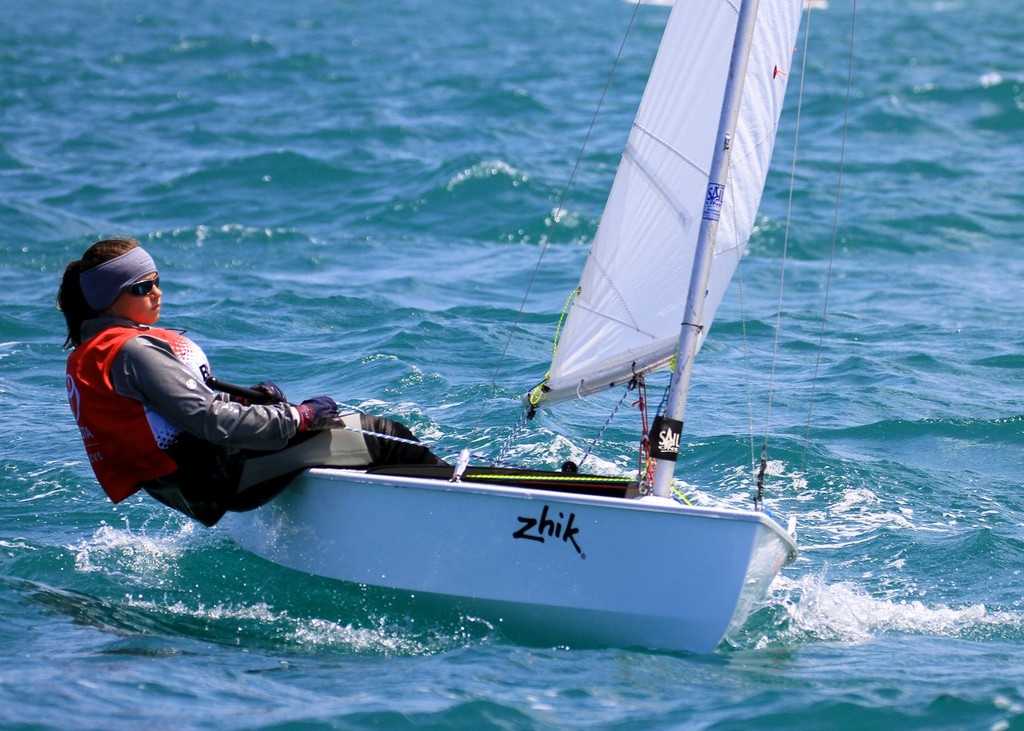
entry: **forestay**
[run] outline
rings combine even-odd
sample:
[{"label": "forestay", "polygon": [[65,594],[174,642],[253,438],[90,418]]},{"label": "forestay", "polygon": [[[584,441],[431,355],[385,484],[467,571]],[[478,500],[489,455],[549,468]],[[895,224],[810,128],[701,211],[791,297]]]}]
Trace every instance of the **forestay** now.
[{"label": "forestay", "polygon": [[[738,15],[737,3],[726,0],[677,0],[666,29],[576,294],[570,306],[541,400],[547,403],[596,392],[669,364],[675,353],[706,192]],[[704,310],[702,341],[751,234],[774,144],[801,13],[802,0],[761,0],[731,156],[730,169]]]}]

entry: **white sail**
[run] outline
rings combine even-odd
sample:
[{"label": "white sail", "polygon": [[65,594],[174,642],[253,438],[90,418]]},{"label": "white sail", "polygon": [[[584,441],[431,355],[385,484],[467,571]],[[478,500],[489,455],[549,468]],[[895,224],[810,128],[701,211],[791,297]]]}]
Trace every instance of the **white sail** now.
[{"label": "white sail", "polygon": [[[579,285],[567,315],[541,400],[548,403],[599,391],[668,364],[675,353],[698,234],[738,16],[738,4],[729,0],[679,0],[673,8]],[[732,151],[729,175],[705,304],[702,338],[706,336],[716,310],[750,237],[771,157],[800,19],[802,0],[761,0]]]}]

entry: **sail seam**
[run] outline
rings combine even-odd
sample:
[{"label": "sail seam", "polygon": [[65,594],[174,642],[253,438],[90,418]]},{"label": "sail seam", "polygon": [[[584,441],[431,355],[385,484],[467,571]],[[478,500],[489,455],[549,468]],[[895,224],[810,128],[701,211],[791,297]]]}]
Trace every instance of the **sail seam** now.
[{"label": "sail seam", "polygon": [[588,306],[578,299],[574,306],[582,309],[590,313],[606,320],[623,326],[637,333],[648,337],[652,340],[657,340],[659,336],[638,327],[635,322],[630,322],[601,311],[592,307]]},{"label": "sail seam", "polygon": [[[643,332],[636,326],[636,319],[632,312],[628,301],[622,294],[620,290],[606,268],[600,262],[595,259],[593,264],[599,271],[603,279],[607,282],[609,287],[614,294],[619,303],[628,316],[631,322],[620,321],[634,329],[638,332]],[[603,314],[598,311],[584,305],[581,299],[577,299],[573,306],[577,307],[581,307],[586,310],[598,314]],[[617,318],[608,318],[614,321],[619,321]]]},{"label": "sail seam", "polygon": [[709,172],[692,160],[673,147],[667,142],[652,132],[634,121],[633,127],[640,132],[662,146],[685,163],[703,175],[708,176]]},{"label": "sail seam", "polygon": [[730,163],[730,169],[737,168],[748,159],[753,156],[761,148],[766,145],[771,145],[772,147],[778,131],[778,125],[776,124],[755,140],[751,142],[748,148],[742,151],[742,153],[733,157]]}]

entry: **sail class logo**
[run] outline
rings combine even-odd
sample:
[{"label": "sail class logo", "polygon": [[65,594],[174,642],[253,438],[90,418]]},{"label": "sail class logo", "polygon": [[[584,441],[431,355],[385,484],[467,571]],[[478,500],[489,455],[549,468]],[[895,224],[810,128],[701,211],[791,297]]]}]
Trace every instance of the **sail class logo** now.
[{"label": "sail class logo", "polygon": [[586,558],[577,540],[579,529],[574,525],[575,513],[569,513],[567,518],[564,513],[559,512],[556,519],[549,516],[549,505],[544,505],[539,517],[517,516],[518,521],[522,526],[513,533],[513,538],[530,540],[544,544],[548,539],[560,540],[564,543],[571,544],[575,550],[582,558]]},{"label": "sail class logo", "polygon": [[662,452],[671,452],[678,453],[680,445],[680,434],[664,427],[658,434],[658,449]]},{"label": "sail class logo", "polygon": [[710,221],[719,221],[724,200],[725,186],[720,184],[709,183],[707,190],[706,195],[703,213],[703,218]]},{"label": "sail class logo", "polygon": [[681,441],[682,421],[670,419],[660,414],[654,418],[650,433],[652,438],[651,445],[651,456],[657,459],[663,459],[675,462],[678,457]]}]

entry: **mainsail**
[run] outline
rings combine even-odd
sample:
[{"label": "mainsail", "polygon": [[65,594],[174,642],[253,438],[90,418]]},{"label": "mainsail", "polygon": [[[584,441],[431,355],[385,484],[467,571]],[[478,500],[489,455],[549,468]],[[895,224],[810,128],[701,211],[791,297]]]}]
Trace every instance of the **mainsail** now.
[{"label": "mainsail", "polygon": [[[533,402],[549,403],[599,391],[669,364],[675,354],[700,224],[739,12],[733,0],[676,0],[576,293],[570,306],[546,382],[534,393]],[[732,145],[729,172],[705,303],[701,339],[706,336],[716,310],[751,235],[774,144],[800,19],[802,0],[760,0],[740,111]]]}]

